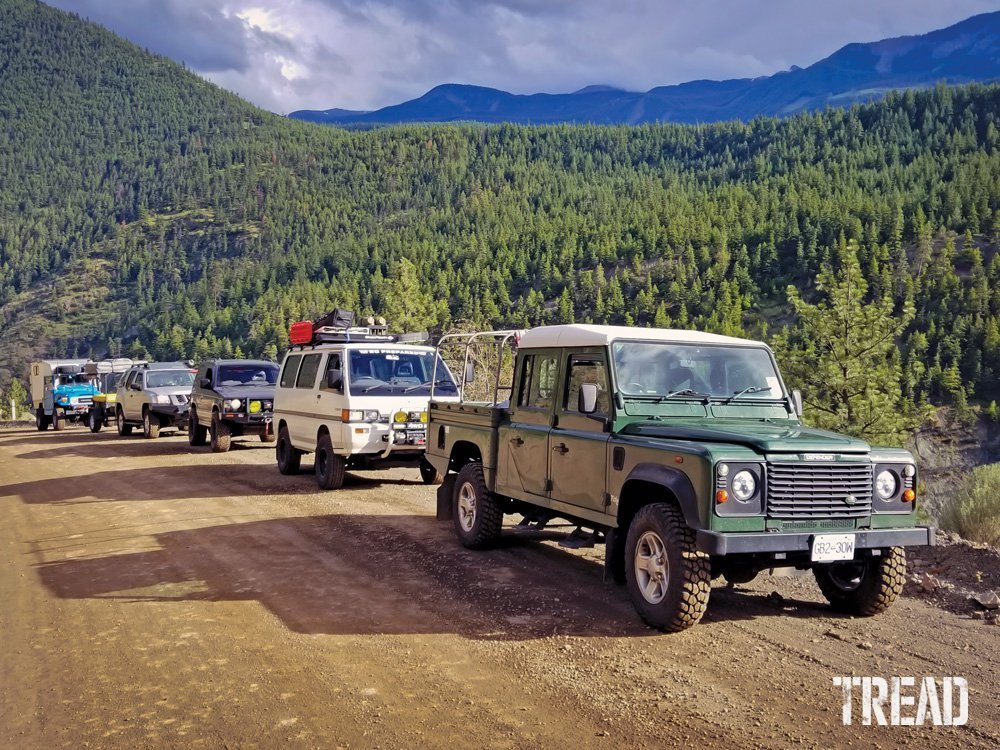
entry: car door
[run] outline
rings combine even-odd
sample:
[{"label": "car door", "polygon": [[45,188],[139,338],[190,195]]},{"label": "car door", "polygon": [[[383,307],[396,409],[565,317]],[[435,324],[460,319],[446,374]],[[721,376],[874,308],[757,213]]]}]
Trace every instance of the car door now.
[{"label": "car door", "polygon": [[296,413],[295,417],[289,421],[291,437],[294,444],[304,446],[309,450],[315,450],[317,429],[316,424],[316,413],[318,408],[320,395],[315,386],[320,372],[321,361],[324,355],[321,351],[303,355],[295,382],[293,402],[293,408]]},{"label": "car door", "polygon": [[131,409],[137,393],[132,387],[141,379],[141,373],[138,369],[130,374],[125,383],[120,400],[120,406],[126,419],[131,419]]},{"label": "car door", "polygon": [[[560,395],[548,441],[551,483],[550,498],[554,500],[594,511],[603,511],[605,504],[610,431],[611,403],[606,355],[602,350],[587,350],[567,353],[562,363]],[[593,414],[583,414],[578,407],[580,388],[584,383],[595,384],[598,390],[597,409]]]},{"label": "car door", "polygon": [[539,350],[522,353],[515,394],[512,399],[511,423],[500,429],[498,488],[502,493],[525,498],[547,498],[549,485],[548,436],[551,426],[558,382],[558,353],[554,350]]}]

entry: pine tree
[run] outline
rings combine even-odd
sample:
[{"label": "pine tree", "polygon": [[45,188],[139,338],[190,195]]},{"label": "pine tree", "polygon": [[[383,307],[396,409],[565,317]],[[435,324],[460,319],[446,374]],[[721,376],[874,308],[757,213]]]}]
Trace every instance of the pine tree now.
[{"label": "pine tree", "polygon": [[794,385],[802,388],[809,421],[816,426],[850,434],[880,443],[900,443],[916,423],[915,414],[908,413],[901,389],[902,368],[898,357],[897,340],[915,313],[909,308],[894,316],[892,299],[870,300],[857,253],[857,242],[851,241],[841,248],[838,270],[825,269],[816,277],[816,286],[822,297],[815,303],[806,302],[794,287],[788,287],[788,295],[797,317],[794,325],[775,336],[773,343],[787,379]]}]

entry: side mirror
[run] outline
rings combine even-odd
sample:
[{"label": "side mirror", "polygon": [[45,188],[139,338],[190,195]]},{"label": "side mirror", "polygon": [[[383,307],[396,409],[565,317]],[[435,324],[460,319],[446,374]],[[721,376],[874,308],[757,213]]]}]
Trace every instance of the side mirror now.
[{"label": "side mirror", "polygon": [[466,364],[464,380],[465,383],[468,384],[473,382],[475,378],[475,364],[471,361]]},{"label": "side mirror", "polygon": [[794,389],[791,394],[791,398],[793,410],[796,416],[800,418],[803,416],[803,404],[801,391],[798,389]]},{"label": "side mirror", "polygon": [[207,377],[204,377],[199,380],[199,387],[207,389],[211,387],[211,379]]},{"label": "side mirror", "polygon": [[326,383],[328,388],[338,391],[343,391],[343,383],[342,370],[336,369],[327,370]]},{"label": "side mirror", "polygon": [[129,386],[131,390],[140,391],[142,390],[141,384],[137,382],[134,382]]},{"label": "side mirror", "polygon": [[598,388],[596,384],[590,383],[583,383],[580,387],[578,398],[578,412],[588,415],[594,413],[596,409],[598,394]]}]

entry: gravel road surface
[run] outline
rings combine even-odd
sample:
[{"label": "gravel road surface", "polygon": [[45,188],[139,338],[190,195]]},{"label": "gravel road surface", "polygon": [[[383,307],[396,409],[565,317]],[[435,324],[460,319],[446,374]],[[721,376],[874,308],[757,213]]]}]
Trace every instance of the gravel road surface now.
[{"label": "gravel road surface", "polygon": [[[0,748],[272,748],[673,748],[1000,747],[1000,625],[907,594],[886,614],[869,620],[835,616],[823,602],[810,576],[765,576],[735,588],[717,580],[707,615],[699,626],[674,636],[655,633],[638,621],[623,588],[603,583],[602,549],[568,550],[557,545],[562,532],[507,532],[499,549],[475,553],[459,547],[449,523],[434,520],[435,488],[423,486],[415,469],[351,473],[343,490],[319,493],[310,472],[285,478],[276,471],[272,447],[247,439],[225,455],[188,447],[184,437],[128,438],[71,428],[61,433],[0,429]],[[963,676],[969,684],[969,720],[964,726],[863,726],[856,701],[854,723],[844,727],[835,676]]]}]

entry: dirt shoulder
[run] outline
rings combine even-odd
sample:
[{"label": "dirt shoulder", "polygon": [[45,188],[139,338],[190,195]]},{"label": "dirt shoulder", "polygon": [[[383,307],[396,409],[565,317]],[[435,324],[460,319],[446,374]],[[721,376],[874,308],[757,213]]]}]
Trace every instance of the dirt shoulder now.
[{"label": "dirt shoulder", "polygon": [[[475,554],[458,546],[450,525],[434,520],[434,489],[422,485],[415,470],[352,473],[343,491],[318,493],[311,475],[284,477],[275,470],[272,447],[247,440],[228,454],[194,451],[179,436],[148,440],[72,429],[59,433],[0,429],[0,633],[0,746],[17,748],[310,747],[654,748],[696,744],[702,747],[999,747],[1000,628],[912,590],[882,617],[855,620],[831,613],[809,576],[765,576],[740,587],[715,586],[705,621],[683,634],[661,635],[640,624],[622,588],[602,583],[602,550],[563,550],[555,533],[523,535],[508,530],[500,548]],[[970,687],[969,723],[959,727],[880,727],[841,723],[841,696],[831,679],[840,676],[965,676]],[[951,568],[965,570],[960,550]]]}]

